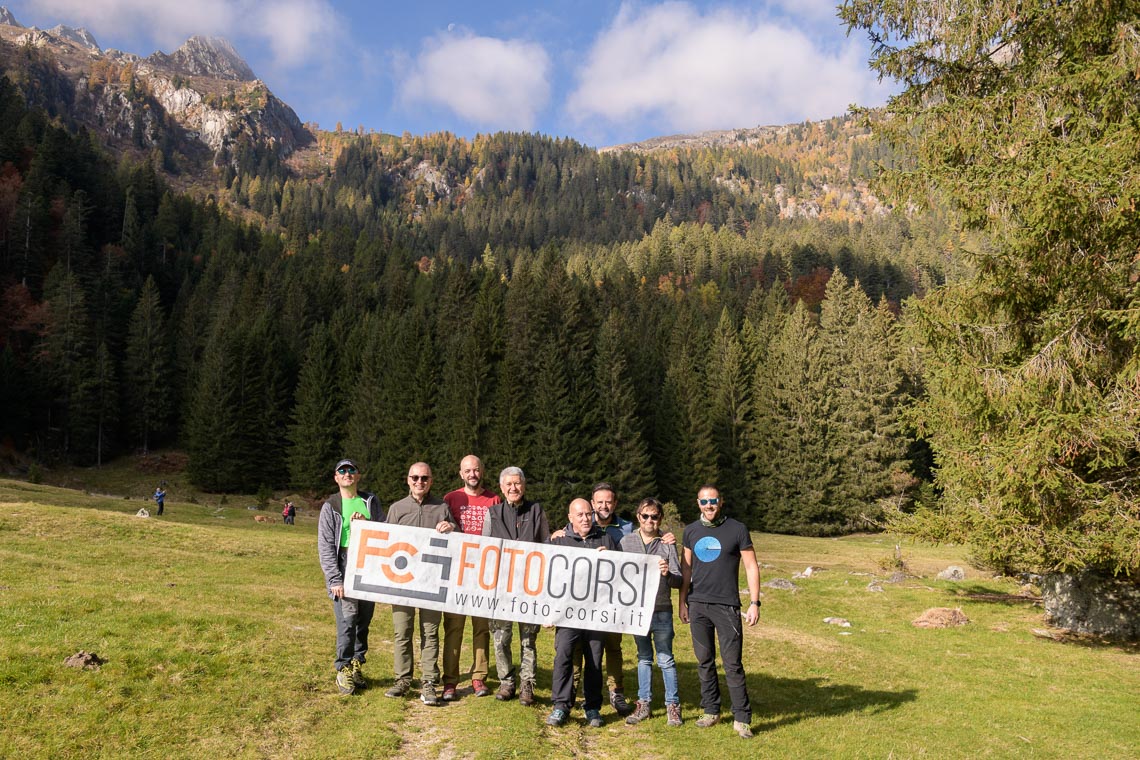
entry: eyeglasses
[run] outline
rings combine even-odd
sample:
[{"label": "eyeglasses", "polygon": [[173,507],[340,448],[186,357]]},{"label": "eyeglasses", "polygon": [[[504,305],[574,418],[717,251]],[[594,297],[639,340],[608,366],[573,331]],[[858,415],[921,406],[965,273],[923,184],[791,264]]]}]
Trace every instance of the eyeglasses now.
[{"label": "eyeglasses", "polygon": [[342,475],[349,474],[355,474],[359,471],[354,467],[349,466],[345,466],[337,469],[337,473]]},{"label": "eyeglasses", "polygon": [[659,521],[663,518],[660,514],[639,514],[638,517],[643,520],[650,521]]},{"label": "eyeglasses", "polygon": [[712,505],[714,506],[719,504],[720,499],[715,497],[713,498],[699,498],[697,503],[701,506],[707,506]]},{"label": "eyeglasses", "polygon": [[407,476],[411,481],[418,482],[423,481],[425,482],[431,480],[432,475],[413,475],[411,474]]}]

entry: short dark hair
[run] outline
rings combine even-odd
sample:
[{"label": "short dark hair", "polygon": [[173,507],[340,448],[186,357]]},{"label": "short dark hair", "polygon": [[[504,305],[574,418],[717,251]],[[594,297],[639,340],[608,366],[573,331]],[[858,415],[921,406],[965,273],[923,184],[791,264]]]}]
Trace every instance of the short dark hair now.
[{"label": "short dark hair", "polygon": [[613,485],[607,482],[603,481],[595,484],[592,489],[591,498],[598,492],[604,490],[610,491],[614,496],[616,501],[617,492]]},{"label": "short dark hair", "polygon": [[646,497],[640,501],[635,512],[640,513],[643,508],[648,507],[652,507],[656,510],[658,514],[663,516],[664,512],[663,507],[660,501],[653,497]]}]

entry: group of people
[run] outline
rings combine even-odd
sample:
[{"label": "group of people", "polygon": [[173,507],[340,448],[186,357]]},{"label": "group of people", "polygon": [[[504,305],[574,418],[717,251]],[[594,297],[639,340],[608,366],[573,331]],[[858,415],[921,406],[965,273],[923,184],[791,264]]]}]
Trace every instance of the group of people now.
[{"label": "group of people", "polygon": [[[602,727],[603,659],[610,706],[631,725],[651,718],[653,660],[661,671],[668,726],[682,725],[677,671],[672,649],[674,635],[672,589],[679,589],[679,617],[690,626],[700,685],[703,714],[695,723],[704,728],[720,722],[721,696],[716,661],[718,643],[732,706],[734,731],[744,738],[751,738],[751,710],[742,660],[743,639],[741,621],[753,626],[759,618],[759,570],[749,532],[741,522],[725,516],[718,488],[707,484],[696,495],[701,518],[685,527],[680,558],[672,534],[660,532],[664,512],[660,501],[646,497],[636,506],[637,525],[616,515],[617,491],[610,483],[595,484],[590,499],[576,498],[568,505],[567,526],[552,532],[542,506],[525,498],[526,478],[520,467],[506,467],[499,476],[500,496],[484,486],[482,461],[470,454],[459,463],[462,486],[439,499],[432,492],[432,470],[424,461],[413,464],[407,474],[408,496],[392,504],[386,514],[374,494],[359,490],[361,471],[353,459],[343,459],[333,468],[337,491],[323,503],[318,522],[318,554],[336,619],[336,685],[346,696],[369,685],[362,672],[368,650],[368,634],[375,604],[346,596],[344,578],[351,521],[359,519],[528,542],[647,554],[657,558],[661,579],[647,636],[636,636],[638,691],[634,706],[624,697],[622,634],[563,626],[556,627],[549,726],[564,725],[576,700],[576,684],[580,667],[586,724]],[[395,679],[385,696],[402,698],[413,689],[413,638],[418,616],[420,699],[429,706],[459,699],[460,651],[468,616],[392,604]],[[489,649],[494,651],[499,701],[517,698],[523,706],[535,704],[538,624],[472,617],[472,694],[488,697]],[[743,614],[738,582],[741,562],[746,570],[749,599]],[[514,663],[513,640],[517,625],[520,662]],[[443,655],[442,678],[439,663],[441,622]]]}]

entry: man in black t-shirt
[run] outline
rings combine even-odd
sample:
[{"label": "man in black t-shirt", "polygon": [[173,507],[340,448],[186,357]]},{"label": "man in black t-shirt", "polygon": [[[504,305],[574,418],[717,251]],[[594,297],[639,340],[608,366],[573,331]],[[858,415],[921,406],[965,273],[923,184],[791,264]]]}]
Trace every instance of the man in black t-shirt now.
[{"label": "man in black t-shirt", "polygon": [[680,619],[690,625],[701,690],[701,703],[705,714],[695,722],[700,727],[709,727],[719,722],[721,698],[716,667],[714,634],[719,642],[727,687],[731,697],[735,731],[743,738],[751,738],[751,709],[742,661],[741,599],[738,590],[739,567],[742,561],[746,572],[750,602],[743,619],[750,627],[758,621],[760,588],[758,564],[749,532],[743,524],[722,514],[723,506],[716,486],[706,485],[698,491],[698,503],[701,519],[686,526],[683,534],[682,585],[679,597]]}]

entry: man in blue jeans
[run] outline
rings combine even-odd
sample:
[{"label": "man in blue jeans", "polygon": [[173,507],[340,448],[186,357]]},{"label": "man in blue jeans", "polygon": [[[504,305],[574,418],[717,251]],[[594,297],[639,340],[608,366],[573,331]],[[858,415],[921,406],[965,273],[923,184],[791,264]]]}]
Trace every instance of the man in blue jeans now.
[{"label": "man in blue jeans", "polygon": [[726,681],[730,694],[734,719],[733,728],[741,738],[751,738],[751,709],[742,661],[743,642],[739,585],[739,567],[744,562],[749,592],[749,606],[742,619],[751,627],[758,621],[760,602],[759,571],[754,548],[747,528],[741,523],[724,515],[719,489],[708,484],[698,491],[699,520],[686,526],[683,537],[682,582],[679,600],[681,620],[690,624],[701,689],[701,702],[704,715],[695,722],[698,727],[710,727],[720,721],[720,692],[715,657],[716,638],[719,642]]},{"label": "man in blue jeans", "polygon": [[637,649],[638,699],[633,713],[626,718],[626,724],[636,724],[650,717],[652,696],[652,664],[655,648],[657,662],[662,674],[668,726],[678,726],[682,724],[678,690],[678,679],[672,648],[674,638],[673,611],[671,600],[671,589],[681,587],[682,579],[675,546],[663,543],[660,531],[663,511],[660,501],[650,497],[642,500],[636,511],[639,529],[621,539],[622,552],[647,554],[657,557],[662,577],[658,589],[648,636],[633,636]]}]

